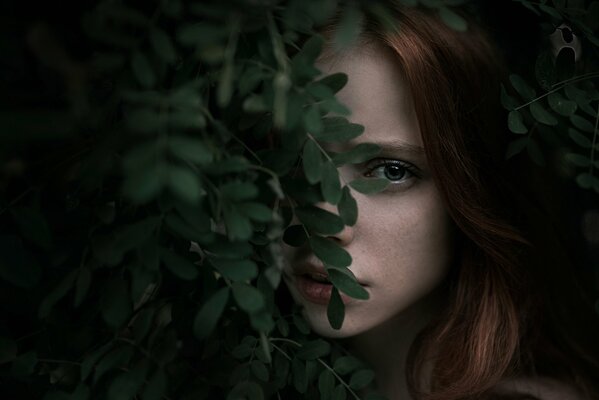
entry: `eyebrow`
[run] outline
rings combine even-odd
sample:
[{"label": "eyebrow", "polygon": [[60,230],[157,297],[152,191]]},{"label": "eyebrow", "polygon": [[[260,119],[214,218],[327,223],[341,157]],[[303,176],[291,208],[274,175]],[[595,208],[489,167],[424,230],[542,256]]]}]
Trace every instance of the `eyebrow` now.
[{"label": "eyebrow", "polygon": [[423,147],[418,145],[414,145],[401,140],[386,140],[384,141],[366,141],[363,143],[372,143],[378,145],[381,149],[381,155],[390,154],[408,154],[414,156],[421,157],[425,157],[425,152]]}]

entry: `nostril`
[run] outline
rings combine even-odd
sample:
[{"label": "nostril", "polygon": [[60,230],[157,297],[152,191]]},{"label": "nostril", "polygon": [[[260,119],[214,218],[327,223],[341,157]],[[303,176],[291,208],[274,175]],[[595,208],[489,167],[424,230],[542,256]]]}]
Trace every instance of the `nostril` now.
[{"label": "nostril", "polygon": [[573,33],[569,28],[562,28],[561,31],[562,36],[563,40],[567,43],[571,43],[574,40]]}]

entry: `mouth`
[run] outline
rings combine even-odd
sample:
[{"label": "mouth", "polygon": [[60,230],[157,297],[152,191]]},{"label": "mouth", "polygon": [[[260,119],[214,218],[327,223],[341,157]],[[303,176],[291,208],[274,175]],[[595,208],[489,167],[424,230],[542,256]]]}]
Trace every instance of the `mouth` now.
[{"label": "mouth", "polygon": [[[330,301],[332,294],[333,286],[328,275],[324,269],[324,267],[319,267],[311,264],[300,267],[293,272],[295,278],[294,283],[300,294],[304,299],[314,304],[327,305]],[[340,293],[343,303],[347,304],[355,300],[342,293]]]}]

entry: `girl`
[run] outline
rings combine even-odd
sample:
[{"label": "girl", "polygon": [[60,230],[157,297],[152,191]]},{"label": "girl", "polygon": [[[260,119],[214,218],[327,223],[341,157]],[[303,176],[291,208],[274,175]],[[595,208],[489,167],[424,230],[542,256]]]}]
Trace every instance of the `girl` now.
[{"label": "girl", "polygon": [[[352,110],[352,122],[364,125],[365,134],[331,151],[345,150],[363,142],[376,143],[383,149],[377,158],[361,164],[342,166],[340,172],[347,182],[359,177],[386,178],[390,185],[381,193],[368,196],[355,193],[359,209],[358,222],[329,237],[352,255],[351,270],[371,297],[364,301],[344,297],[347,315],[340,330],[329,327],[326,310],[331,291],[323,264],[305,248],[286,248],[288,267],[284,278],[295,301],[303,306],[303,313],[315,332],[323,336],[342,339],[348,347],[371,363],[377,375],[377,388],[391,399],[489,399],[502,398],[579,400],[599,398],[596,336],[584,335],[598,324],[595,315],[584,315],[587,331],[579,329],[576,318],[566,319],[562,300],[573,298],[568,280],[559,275],[568,264],[538,210],[521,193],[526,187],[516,166],[505,162],[505,142],[509,139],[498,98],[502,70],[499,56],[484,31],[469,20],[468,32],[459,32],[446,26],[438,17],[425,10],[395,6],[398,30],[388,31],[368,20],[356,44],[338,53],[329,45],[317,65],[324,73],[345,72],[350,80],[337,97]],[[321,204],[322,208],[335,212],[333,205]],[[333,26],[323,34],[332,38]]]}]

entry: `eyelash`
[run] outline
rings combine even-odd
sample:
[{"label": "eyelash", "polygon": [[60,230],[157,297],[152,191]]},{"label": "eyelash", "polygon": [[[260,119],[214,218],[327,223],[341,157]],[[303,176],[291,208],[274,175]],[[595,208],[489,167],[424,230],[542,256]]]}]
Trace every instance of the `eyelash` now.
[{"label": "eyelash", "polygon": [[[414,165],[409,163],[402,160],[390,159],[376,159],[369,161],[366,165],[367,170],[364,174],[365,177],[379,177],[383,178],[388,179],[391,184],[400,185],[405,185],[409,179],[414,178],[420,178],[419,169]],[[394,166],[402,168],[404,172],[403,176],[398,180],[396,181],[384,176],[373,176],[374,171],[380,168],[383,168],[382,174],[384,174],[384,168],[389,166]]]}]

